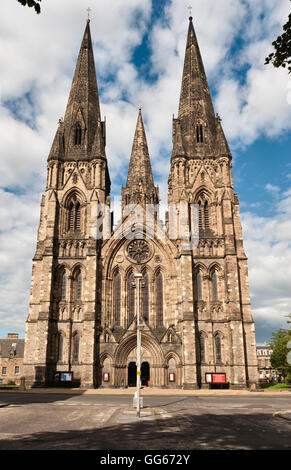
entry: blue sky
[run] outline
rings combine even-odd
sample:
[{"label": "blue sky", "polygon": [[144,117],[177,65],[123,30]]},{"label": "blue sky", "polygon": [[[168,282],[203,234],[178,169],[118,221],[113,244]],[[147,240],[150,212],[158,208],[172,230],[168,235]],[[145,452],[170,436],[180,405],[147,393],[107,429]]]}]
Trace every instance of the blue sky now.
[{"label": "blue sky", "polygon": [[[271,43],[280,33],[290,11],[290,0],[262,0],[255,2],[248,0],[203,0],[193,0],[192,15],[216,111],[222,118],[222,123],[233,154],[233,176],[235,191],[239,196],[246,253],[249,259],[249,267],[252,310],[256,326],[257,342],[267,341],[276,329],[287,326],[285,317],[291,310],[291,154],[291,78],[286,71],[264,65],[264,59],[271,50]],[[0,176],[0,213],[6,224],[0,229],[0,338],[13,330],[23,337],[28,309],[32,258],[34,254],[41,196],[45,190],[46,162],[58,120],[64,114],[76,60],[85,26],[88,0],[51,0],[42,5],[42,15],[35,15],[33,10],[24,8],[15,1],[7,2],[1,11],[0,26],[0,127],[1,131],[0,150],[2,169]],[[114,0],[110,3],[102,0],[91,3],[91,32],[93,40],[102,115],[107,117],[107,150],[113,194],[120,196],[120,186],[125,183],[139,103],[142,107],[155,180],[165,204],[171,147],[172,114],[177,114],[188,23],[188,2],[181,0]]]}]

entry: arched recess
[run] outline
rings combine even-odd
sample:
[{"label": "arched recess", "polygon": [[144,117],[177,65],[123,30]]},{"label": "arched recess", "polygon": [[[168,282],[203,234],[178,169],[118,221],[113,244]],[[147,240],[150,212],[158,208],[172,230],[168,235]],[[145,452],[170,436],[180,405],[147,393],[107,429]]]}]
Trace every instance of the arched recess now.
[{"label": "arched recess", "polygon": [[102,376],[102,386],[105,387],[109,387],[113,385],[114,381],[114,374],[112,364],[113,364],[113,360],[112,356],[108,353],[105,353],[100,355],[100,364]]},{"label": "arched recess", "polygon": [[136,284],[134,276],[134,272],[131,268],[127,273],[126,278],[126,297],[127,295],[126,304],[126,309],[127,327],[131,324],[135,316],[136,312]]},{"label": "arched recess", "polygon": [[113,316],[113,323],[117,326],[121,326],[121,274],[119,269],[118,268],[114,270],[113,277],[112,288]]},{"label": "arched recess", "polygon": [[221,279],[223,271],[221,267],[221,266],[216,263],[212,263],[208,270],[209,276],[209,283],[210,281],[209,287],[210,299],[212,302],[216,302],[220,301],[223,297],[223,287],[221,284]]},{"label": "arched recess", "polygon": [[158,268],[155,274],[155,298],[156,320],[156,328],[163,327],[164,323],[164,306],[165,302],[164,295],[164,278],[162,270]]},{"label": "arched recess", "polygon": [[165,356],[166,370],[166,375],[165,379],[166,385],[170,388],[174,388],[181,387],[182,385],[182,363],[180,357],[174,352],[170,352]]},{"label": "arched recess", "polygon": [[193,283],[194,295],[194,299],[196,302],[199,301],[206,300],[205,297],[205,291],[203,285],[203,278],[205,277],[206,271],[206,267],[201,263],[197,264],[196,263],[194,267],[193,278],[194,276]]},{"label": "arched recess", "polygon": [[80,302],[83,300],[84,288],[83,289],[85,275],[84,277],[84,271],[85,271],[82,265],[78,264],[73,268],[72,273],[72,278],[71,295],[72,301],[76,302]]},{"label": "arched recess", "polygon": [[208,336],[206,332],[202,331],[200,331],[198,335],[198,341],[199,363],[203,365],[203,364],[207,363],[208,353],[207,342],[207,338]]},{"label": "arched recess", "polygon": [[224,336],[222,332],[218,330],[216,331],[215,331],[213,336],[214,348],[215,355],[214,359],[215,363],[219,365],[224,363],[224,349],[223,344]]},{"label": "arched recess", "polygon": [[81,353],[80,348],[81,340],[80,342],[81,337],[80,332],[77,330],[72,333],[71,344],[71,359],[73,364],[79,364],[81,361]]},{"label": "arched recess", "polygon": [[57,349],[56,353],[57,357],[57,362],[63,362],[64,358],[64,340],[65,336],[63,332],[61,331],[60,330],[57,334],[57,343],[56,345]]},{"label": "arched recess", "polygon": [[210,206],[213,201],[214,197],[212,193],[208,188],[204,187],[203,187],[198,190],[194,196],[194,203],[199,205],[199,229],[202,230],[206,230],[214,227],[210,227]]},{"label": "arched recess", "polygon": [[61,230],[63,233],[74,232],[83,232],[85,227],[85,215],[86,199],[83,193],[78,188],[74,188],[64,195],[61,207],[62,207],[61,226]]},{"label": "arched recess", "polygon": [[148,322],[149,320],[149,294],[150,296],[149,289],[150,283],[148,270],[145,267],[142,272],[141,293],[141,310],[144,321]]},{"label": "arched recess", "polygon": [[[165,379],[164,375],[165,365],[164,356],[160,347],[156,340],[150,336],[142,333],[141,338],[141,356],[144,352],[150,358],[149,362],[150,368],[151,385],[156,386],[165,386]],[[135,333],[123,339],[117,348],[114,355],[115,373],[114,386],[120,386],[122,379],[126,385],[127,383],[127,371],[129,356],[131,352],[137,347],[136,339],[136,335]]]},{"label": "arched recess", "polygon": [[53,290],[52,288],[53,296],[53,301],[52,314],[54,318],[60,320],[64,319],[62,311],[66,317],[67,310],[67,304],[69,300],[69,284],[68,280],[70,272],[69,267],[63,264],[62,265],[58,265],[54,271],[53,280]]}]

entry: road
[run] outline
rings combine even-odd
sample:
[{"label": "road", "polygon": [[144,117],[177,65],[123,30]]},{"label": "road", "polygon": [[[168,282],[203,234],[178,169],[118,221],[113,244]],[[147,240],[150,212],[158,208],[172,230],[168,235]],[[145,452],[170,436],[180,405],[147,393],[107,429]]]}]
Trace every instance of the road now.
[{"label": "road", "polygon": [[0,407],[0,450],[69,450],[73,449],[86,450],[157,450],[177,450],[181,449],[198,450],[291,450],[291,422],[283,418],[286,411],[291,411],[291,395],[282,395],[270,396],[257,393],[242,395],[189,395],[185,394],[171,395],[169,390],[162,394],[145,396],[141,419],[137,418],[132,405],[132,395],[115,394],[53,393],[7,392],[1,391],[0,401],[4,406]]}]

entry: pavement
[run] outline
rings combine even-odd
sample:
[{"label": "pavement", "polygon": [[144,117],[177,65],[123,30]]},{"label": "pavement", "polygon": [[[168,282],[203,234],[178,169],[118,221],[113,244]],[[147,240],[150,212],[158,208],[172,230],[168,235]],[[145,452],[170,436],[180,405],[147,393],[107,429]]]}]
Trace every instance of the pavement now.
[{"label": "pavement", "polygon": [[[253,395],[253,393],[262,393],[270,395],[286,395],[291,397],[291,390],[281,389],[283,390],[270,390],[264,389],[250,390],[246,389],[242,390],[228,389],[199,389],[195,390],[175,389],[168,389],[149,387],[141,387],[141,395],[160,395],[167,396],[165,395],[210,396],[220,395],[224,396],[245,395]],[[92,389],[70,388],[53,387],[51,388],[32,388],[25,391],[16,390],[18,393],[51,393],[56,394],[60,393],[71,394],[79,394],[114,395],[134,395],[135,387],[123,388],[125,389],[117,388],[100,388]],[[3,390],[3,392],[7,392],[10,390]],[[15,389],[10,391],[15,392]],[[1,396],[1,389],[0,391],[0,398]]]},{"label": "pavement", "polygon": [[194,449],[266,450],[271,449],[290,450],[291,436],[291,393],[286,391],[255,393],[245,390],[178,390],[143,388],[140,395],[144,398],[144,405],[138,417],[132,404],[135,388],[124,389],[95,389],[94,390],[43,388],[26,391],[0,392],[0,450],[68,450],[72,449],[85,450],[150,450],[161,449],[167,450]]},{"label": "pavement", "polygon": [[[262,390],[259,389],[254,391],[246,390],[216,390],[204,389],[194,390],[172,389],[165,389],[149,387],[145,387],[141,389],[141,397],[154,396],[206,396],[213,397],[218,396],[222,397],[233,396],[248,396],[253,395],[253,392],[262,393],[266,396],[291,396],[291,390],[285,390],[267,391],[266,389]],[[49,394],[84,395],[108,395],[112,396],[129,395],[133,396],[135,392],[135,388],[131,387],[132,388],[118,389],[110,388],[88,389],[83,390],[79,388],[72,389],[64,388],[33,388],[26,391],[18,391],[17,393]],[[154,409],[147,409],[146,411],[141,409],[140,417],[136,417],[136,411],[128,410],[122,410],[116,420],[117,423],[132,422],[142,420],[151,420],[156,418],[155,414],[156,410]],[[272,413],[274,417],[278,417],[291,422],[291,409]],[[0,401],[0,408],[9,406],[9,403]],[[1,391],[0,393],[0,400],[1,398]]]}]

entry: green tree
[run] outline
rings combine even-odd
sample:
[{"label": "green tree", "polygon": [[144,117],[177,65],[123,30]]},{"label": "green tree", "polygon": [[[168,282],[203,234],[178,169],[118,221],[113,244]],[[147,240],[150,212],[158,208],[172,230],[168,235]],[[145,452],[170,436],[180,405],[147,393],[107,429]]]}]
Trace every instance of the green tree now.
[{"label": "green tree", "polygon": [[16,0],[24,6],[33,7],[35,10],[38,15],[41,11],[40,4],[38,3],[42,1],[40,0]]},{"label": "green tree", "polygon": [[288,18],[289,18],[287,22],[283,27],[283,33],[271,44],[274,46],[275,52],[270,53],[269,56],[265,60],[265,64],[272,63],[274,67],[279,68],[279,67],[288,68],[289,73],[291,73],[291,13]]},{"label": "green tree", "polygon": [[284,376],[291,372],[291,365],[288,363],[287,358],[288,351],[287,347],[287,343],[291,340],[291,330],[284,329],[280,328],[277,332],[272,334],[272,337],[270,341],[270,346],[273,351],[271,355],[271,364],[273,368],[277,370],[281,370]]}]

